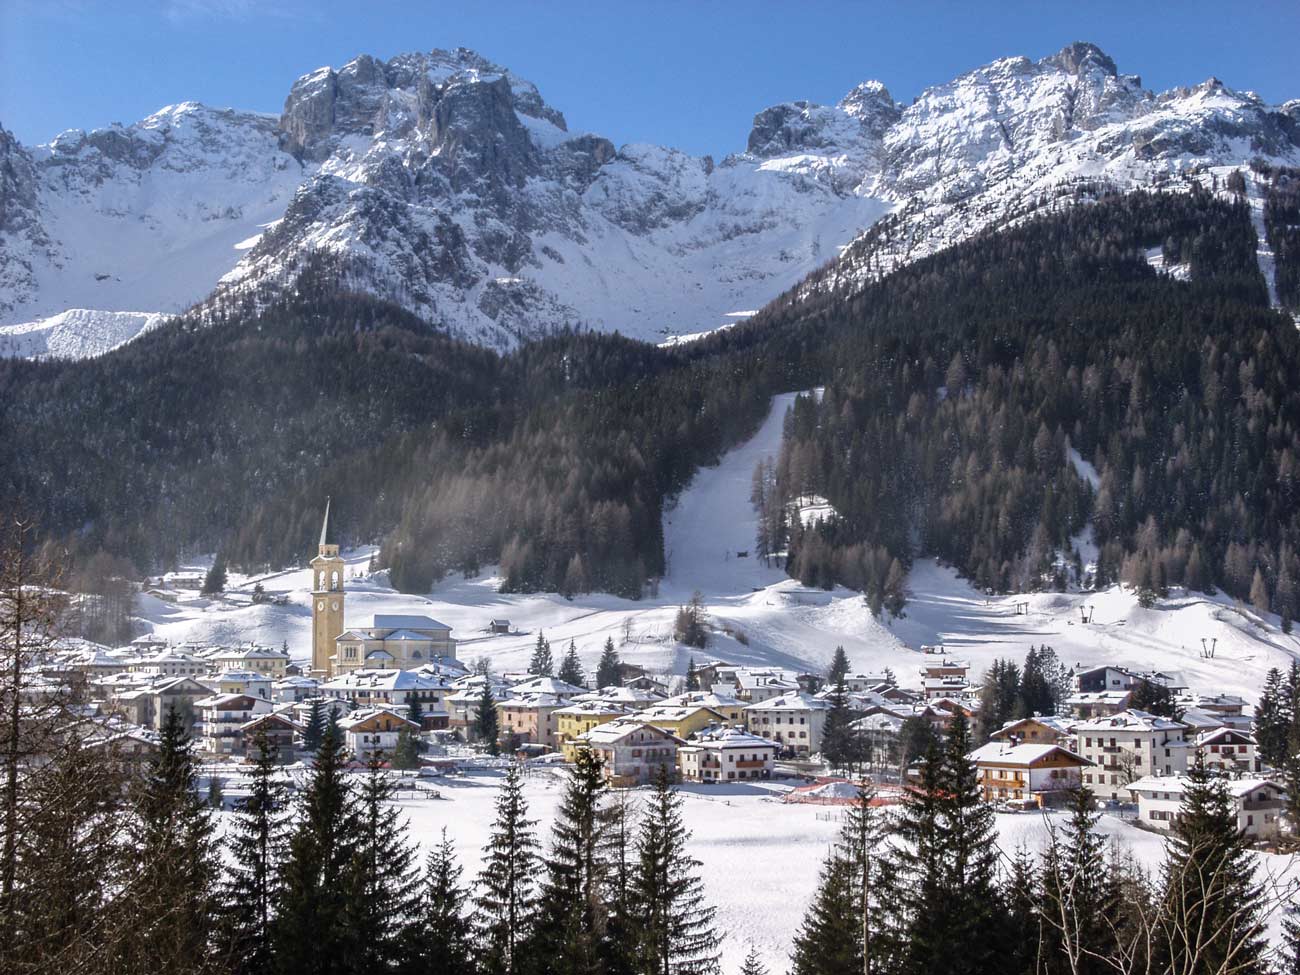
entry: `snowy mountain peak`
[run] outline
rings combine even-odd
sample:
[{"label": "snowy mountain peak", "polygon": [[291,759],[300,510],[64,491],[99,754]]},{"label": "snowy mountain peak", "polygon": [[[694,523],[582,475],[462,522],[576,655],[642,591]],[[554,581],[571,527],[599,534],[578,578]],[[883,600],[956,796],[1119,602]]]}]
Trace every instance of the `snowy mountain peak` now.
[{"label": "snowy mountain peak", "polygon": [[[649,339],[710,331],[792,287],[888,212],[898,213],[883,250],[875,249],[855,273],[878,274],[977,232],[1024,216],[1081,180],[1118,186],[1188,185],[1185,173],[1247,164],[1255,156],[1287,166],[1300,162],[1300,100],[1273,108],[1216,80],[1155,95],[1094,44],[1078,42],[1040,59],[1005,57],[926,90],[906,108],[895,103],[884,83],[866,80],[832,106],[794,99],[756,113],[744,150],[716,162],[669,148],[575,133],[532,83],[467,48],[402,54],[385,61],[366,55],[304,74],[292,85],[279,118],[183,102],[133,125],[64,133],[48,145],[27,150],[0,129],[0,324],[44,322],[68,309],[178,312],[212,291],[290,287],[303,268],[324,256],[339,284],[397,302],[431,324],[475,342],[504,347],[556,326],[584,324]],[[58,320],[65,332],[92,320],[88,313]],[[135,319],[117,317],[107,336]]]}]

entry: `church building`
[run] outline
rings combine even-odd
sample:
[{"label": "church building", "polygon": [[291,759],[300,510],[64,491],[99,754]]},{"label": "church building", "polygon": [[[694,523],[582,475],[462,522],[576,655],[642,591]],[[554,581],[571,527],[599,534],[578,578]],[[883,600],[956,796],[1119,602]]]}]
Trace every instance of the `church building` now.
[{"label": "church building", "polygon": [[442,659],[456,659],[456,644],[449,626],[427,616],[403,614],[375,614],[371,626],[344,628],[344,562],[339,553],[339,545],[328,542],[329,506],[328,500],[317,555],[310,563],[313,574],[312,609],[313,620],[312,669],[318,676],[328,677],[358,670],[400,670],[417,669]]}]

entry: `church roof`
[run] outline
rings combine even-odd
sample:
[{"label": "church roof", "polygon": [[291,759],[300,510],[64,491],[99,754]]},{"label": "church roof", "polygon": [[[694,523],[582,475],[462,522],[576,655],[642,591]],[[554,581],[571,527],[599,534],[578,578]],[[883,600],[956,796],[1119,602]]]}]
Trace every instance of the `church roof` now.
[{"label": "church roof", "polygon": [[329,519],[330,500],[327,496],[327,501],[320,537],[319,543],[322,547],[327,544],[328,523]]},{"label": "church roof", "polygon": [[427,616],[417,615],[391,614],[376,614],[373,619],[373,629],[412,629],[416,630],[431,629],[450,630],[451,627]]}]

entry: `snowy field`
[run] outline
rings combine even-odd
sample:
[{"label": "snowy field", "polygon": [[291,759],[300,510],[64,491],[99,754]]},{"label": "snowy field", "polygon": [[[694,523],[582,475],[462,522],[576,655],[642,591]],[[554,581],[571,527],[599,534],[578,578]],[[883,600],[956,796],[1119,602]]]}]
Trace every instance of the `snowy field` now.
[{"label": "snowy field", "polygon": [[[821,861],[839,829],[841,808],[781,803],[782,784],[774,782],[720,786],[683,786],[685,823],[692,834],[688,849],[702,864],[701,873],[710,902],[718,908],[717,928],[724,933],[723,960],[726,975],[738,972],[751,945],[758,949],[773,975],[786,971],[791,944],[816,887]],[[477,874],[491,827],[501,774],[486,771],[437,781],[443,800],[413,800],[400,803],[417,841],[427,849],[440,841],[443,828],[455,845],[468,880]],[[997,819],[1001,850],[1009,857],[1022,847],[1035,850],[1045,847],[1049,824],[1059,822],[1058,814],[998,814]],[[549,844],[550,830],[563,788],[562,773],[547,770],[531,772],[525,786],[530,818],[538,820],[537,833],[544,846]],[[1146,867],[1156,872],[1163,853],[1163,838],[1110,817],[1101,818],[1099,828]],[[1291,858],[1260,856],[1260,879],[1290,889],[1300,874]],[[1278,937],[1279,917],[1272,919],[1272,937]]]},{"label": "snowy field", "polygon": [[[496,592],[499,580],[491,570],[472,580],[449,576],[426,597],[400,594],[387,585],[384,573],[366,576],[371,548],[348,552],[347,621],[366,626],[374,613],[411,612],[433,616],[453,627],[462,660],[487,657],[496,671],[523,670],[540,629],[558,651],[574,639],[587,671],[592,671],[604,640],[612,636],[627,661],[683,673],[689,656],[719,658],[735,664],[768,664],[821,671],[842,643],[855,669],[875,671],[890,666],[903,684],[919,684],[920,646],[941,643],[970,661],[978,676],[998,657],[1022,658],[1030,645],[1051,644],[1068,666],[1109,664],[1182,670],[1195,691],[1238,693],[1253,701],[1270,666],[1286,667],[1300,649],[1300,640],[1281,634],[1276,616],[1263,616],[1223,596],[1209,597],[1177,591],[1150,610],[1139,608],[1135,595],[1116,586],[1101,592],[985,597],[946,567],[925,559],[915,564],[909,583],[910,598],[901,619],[874,619],[859,593],[807,591],[780,571],[737,553],[753,549],[756,519],[748,500],[754,464],[779,450],[783,416],[795,394],[777,396],[770,415],[752,440],[727,454],[716,468],[703,469],[664,518],[668,571],[657,596],[635,601],[595,593],[568,600],[555,594],[507,595]],[[287,643],[296,659],[310,654],[309,571],[305,568],[254,578],[237,577],[225,601],[192,600],[178,605],[142,596],[143,616],[156,633],[173,641]],[[707,651],[689,651],[672,641],[674,612],[700,590],[716,630]],[[248,597],[254,582],[288,598],[288,606],[251,605]],[[517,633],[489,636],[485,627],[496,616],[510,619]],[[1215,649],[1213,658],[1204,657],[1202,641]],[[1081,623],[1081,608],[1091,612],[1091,623]]]}]

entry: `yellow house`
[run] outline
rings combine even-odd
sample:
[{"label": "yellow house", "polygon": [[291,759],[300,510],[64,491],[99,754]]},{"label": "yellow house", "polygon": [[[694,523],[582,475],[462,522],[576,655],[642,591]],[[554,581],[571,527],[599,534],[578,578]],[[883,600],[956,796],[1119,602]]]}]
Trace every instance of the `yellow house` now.
[{"label": "yellow house", "polygon": [[578,737],[593,728],[629,714],[631,710],[622,706],[599,700],[592,700],[573,704],[552,712],[560,748],[568,762],[575,762],[577,749],[575,741]]},{"label": "yellow house", "polygon": [[638,722],[653,725],[680,739],[685,739],[696,732],[712,725],[721,725],[727,723],[726,717],[720,712],[710,707],[696,704],[676,705],[659,704],[636,712],[631,716]]},{"label": "yellow house", "polygon": [[660,702],[664,706],[701,706],[712,709],[722,715],[730,726],[743,728],[745,724],[745,711],[746,703],[733,696],[705,691],[688,691]]}]

